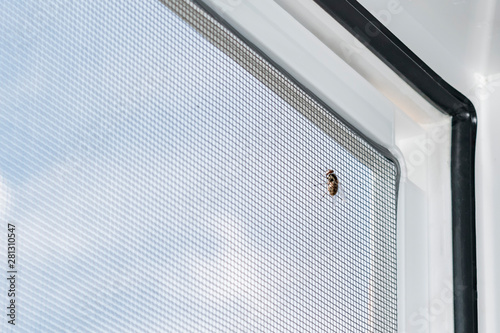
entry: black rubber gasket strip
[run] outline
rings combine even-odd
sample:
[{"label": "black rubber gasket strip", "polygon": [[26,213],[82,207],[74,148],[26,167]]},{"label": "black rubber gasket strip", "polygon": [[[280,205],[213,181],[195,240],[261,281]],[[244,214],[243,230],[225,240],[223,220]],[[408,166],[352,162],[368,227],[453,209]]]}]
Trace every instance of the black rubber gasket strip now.
[{"label": "black rubber gasket strip", "polygon": [[454,313],[455,333],[474,333],[478,332],[477,315],[477,285],[476,260],[474,161],[477,123],[476,112],[471,102],[441,78],[362,6],[356,0],[313,0],[318,4],[401,77],[438,109],[452,117],[451,168],[453,259]]}]

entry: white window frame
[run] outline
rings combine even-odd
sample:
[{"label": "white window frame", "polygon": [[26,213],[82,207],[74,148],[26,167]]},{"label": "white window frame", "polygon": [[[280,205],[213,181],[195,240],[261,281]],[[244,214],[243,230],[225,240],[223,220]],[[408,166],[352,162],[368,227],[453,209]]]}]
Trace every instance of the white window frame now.
[{"label": "white window frame", "polygon": [[[398,246],[398,332],[447,332],[453,330],[453,305],[450,161],[451,133],[451,119],[432,106],[339,24],[311,0],[201,0],[229,23],[232,27],[367,137],[389,150],[398,160],[401,170],[398,198],[397,238]],[[387,9],[397,11],[397,6]]]}]

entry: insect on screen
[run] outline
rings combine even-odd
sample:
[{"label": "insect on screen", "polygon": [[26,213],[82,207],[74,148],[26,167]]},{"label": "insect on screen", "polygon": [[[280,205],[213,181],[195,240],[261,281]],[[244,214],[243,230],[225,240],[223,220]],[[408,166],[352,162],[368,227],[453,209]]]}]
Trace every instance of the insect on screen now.
[{"label": "insect on screen", "polygon": [[[3,3],[0,48],[3,63],[0,68],[0,155],[1,195],[0,218],[16,226],[19,237],[17,331],[98,331],[107,332],[142,331],[174,332],[269,331],[388,332],[397,330],[396,291],[396,224],[397,166],[316,99],[199,6],[189,0],[78,2],[52,0],[42,5],[36,2]],[[13,327],[4,319],[1,330]]]}]

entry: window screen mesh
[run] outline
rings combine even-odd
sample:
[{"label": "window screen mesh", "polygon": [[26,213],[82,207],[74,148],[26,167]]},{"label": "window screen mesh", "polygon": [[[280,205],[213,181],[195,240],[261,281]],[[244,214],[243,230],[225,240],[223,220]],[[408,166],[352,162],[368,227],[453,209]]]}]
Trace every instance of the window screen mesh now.
[{"label": "window screen mesh", "polygon": [[[16,327],[8,324],[5,315],[1,323],[2,332],[250,332],[290,331],[295,332],[387,332],[396,330],[396,213],[397,167],[202,9],[189,1],[128,1],[82,2],[49,0],[0,3],[0,217],[5,225],[0,248],[7,249],[7,222],[16,225],[17,258]],[[340,190],[333,198],[327,192],[325,172],[331,168],[339,178]],[[1,307],[8,306],[7,280],[3,278]],[[7,273],[7,250],[1,252]]]}]

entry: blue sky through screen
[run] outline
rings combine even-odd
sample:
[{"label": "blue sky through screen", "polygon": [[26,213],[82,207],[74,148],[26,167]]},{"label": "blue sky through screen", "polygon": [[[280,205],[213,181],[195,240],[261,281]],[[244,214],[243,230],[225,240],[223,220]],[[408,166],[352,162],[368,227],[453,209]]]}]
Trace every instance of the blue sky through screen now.
[{"label": "blue sky through screen", "polygon": [[[65,1],[33,2],[1,2],[0,49],[0,217],[17,225],[19,255],[18,312],[16,332],[177,332],[351,330],[368,328],[370,257],[370,201],[371,171],[281,99],[157,1],[135,2],[119,1],[83,3]],[[334,168],[343,182],[347,200],[338,205],[322,198],[323,191],[316,188],[328,168]],[[8,303],[5,280],[0,293],[1,308]],[[3,333],[13,331],[4,318],[0,324]],[[6,248],[3,235],[0,244]]]}]

